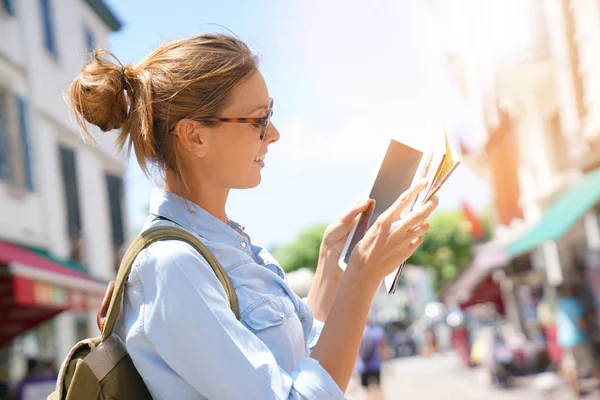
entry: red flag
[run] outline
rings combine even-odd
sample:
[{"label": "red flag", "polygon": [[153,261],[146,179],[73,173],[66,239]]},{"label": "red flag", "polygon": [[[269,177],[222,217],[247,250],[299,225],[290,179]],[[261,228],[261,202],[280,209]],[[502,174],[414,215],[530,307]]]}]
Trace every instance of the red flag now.
[{"label": "red flag", "polygon": [[471,236],[475,239],[483,239],[485,235],[485,231],[484,230],[483,225],[480,219],[464,199],[461,203],[461,207],[463,215],[465,219],[469,224]]}]

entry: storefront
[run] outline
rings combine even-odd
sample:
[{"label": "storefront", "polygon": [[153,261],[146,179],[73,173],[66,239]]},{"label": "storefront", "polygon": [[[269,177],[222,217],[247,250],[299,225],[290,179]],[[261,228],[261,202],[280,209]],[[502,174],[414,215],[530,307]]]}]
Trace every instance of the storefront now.
[{"label": "storefront", "polygon": [[[92,277],[81,267],[68,261],[60,260],[49,254],[19,246],[15,244],[0,240],[0,367],[11,371],[11,379],[20,376],[23,371],[24,358],[33,357],[52,361],[56,354],[56,342],[61,332],[51,323],[55,316],[66,310],[74,311],[87,327],[89,323],[87,315],[98,307],[106,287],[106,282]],[[14,359],[20,359],[18,369],[14,364]],[[30,351],[32,341],[36,350]]]},{"label": "storefront", "polygon": [[488,247],[479,249],[476,253],[473,262],[462,270],[458,276],[449,284],[440,291],[439,296],[448,306],[464,309],[479,304],[491,303],[495,305],[497,310],[503,314],[504,309],[500,287],[499,283],[494,280],[492,275],[493,271],[506,265],[508,261],[505,253],[501,247],[489,246]]},{"label": "storefront", "polygon": [[[590,314],[596,316],[596,323],[590,325],[590,332],[595,342],[600,342],[600,330],[597,325],[600,320],[600,228],[598,216],[598,204],[600,200],[600,167],[585,174],[571,187],[563,193],[550,205],[541,219],[533,228],[507,247],[507,255],[512,259],[525,257],[536,258],[544,275],[545,300],[551,303],[556,303],[555,288],[564,282],[578,286],[581,299]],[[530,325],[527,320],[530,313],[527,306],[529,294],[522,290],[521,294],[522,300],[524,326]]]}]

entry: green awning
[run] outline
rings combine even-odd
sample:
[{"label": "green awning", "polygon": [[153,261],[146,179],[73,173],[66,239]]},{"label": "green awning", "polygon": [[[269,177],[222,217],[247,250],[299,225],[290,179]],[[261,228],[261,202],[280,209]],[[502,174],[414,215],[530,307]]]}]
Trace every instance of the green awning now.
[{"label": "green awning", "polygon": [[71,269],[85,274],[92,278],[101,282],[108,282],[106,279],[96,275],[97,274],[92,273],[86,268],[82,265],[72,260],[59,257],[55,255],[49,251],[42,249],[31,247],[26,247],[27,249],[32,251],[52,261],[67,267]]},{"label": "green awning", "polygon": [[600,199],[600,168],[585,174],[582,179],[558,198],[549,208],[539,223],[517,241],[508,246],[507,253],[510,258],[516,257],[532,250],[549,240],[557,240],[569,231]]}]

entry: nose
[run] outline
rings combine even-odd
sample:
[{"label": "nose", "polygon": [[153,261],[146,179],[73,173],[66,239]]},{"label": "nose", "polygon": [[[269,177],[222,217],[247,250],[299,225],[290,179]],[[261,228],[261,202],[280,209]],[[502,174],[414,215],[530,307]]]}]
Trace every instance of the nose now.
[{"label": "nose", "polygon": [[277,142],[280,138],[280,134],[279,132],[273,123],[270,123],[267,130],[267,135],[265,139],[265,141],[269,143],[273,143]]}]

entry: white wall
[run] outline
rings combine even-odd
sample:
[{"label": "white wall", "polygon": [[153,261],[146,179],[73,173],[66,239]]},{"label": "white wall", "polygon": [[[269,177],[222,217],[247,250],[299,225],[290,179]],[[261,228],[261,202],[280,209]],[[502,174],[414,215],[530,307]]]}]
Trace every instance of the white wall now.
[{"label": "white wall", "polygon": [[70,121],[60,89],[67,89],[67,85],[80,71],[82,63],[86,60],[84,27],[88,26],[93,32],[99,45],[105,44],[109,30],[105,28],[95,14],[90,13],[86,4],[78,0],[52,0],[56,43],[58,58],[50,54],[45,47],[43,27],[41,23],[41,13],[38,0],[24,0],[23,4],[29,4],[28,12],[24,12],[20,15],[26,27],[28,64],[33,88],[33,102],[39,110],[51,116],[64,125],[68,125]]},{"label": "white wall", "polygon": [[94,155],[87,151],[81,149],[77,154],[78,180],[79,189],[82,196],[81,209],[85,248],[86,252],[85,256],[87,265],[94,274],[109,279],[114,277],[113,262],[114,253],[112,243],[110,213],[105,175],[101,164]]},{"label": "white wall", "polygon": [[[25,68],[26,66],[25,45],[24,47],[25,40],[23,33],[23,27],[18,18],[6,14],[3,9],[0,9],[0,38],[4,38],[0,42],[0,52],[8,57],[13,64],[19,68]],[[14,2],[15,7],[20,9],[20,1]]]}]

